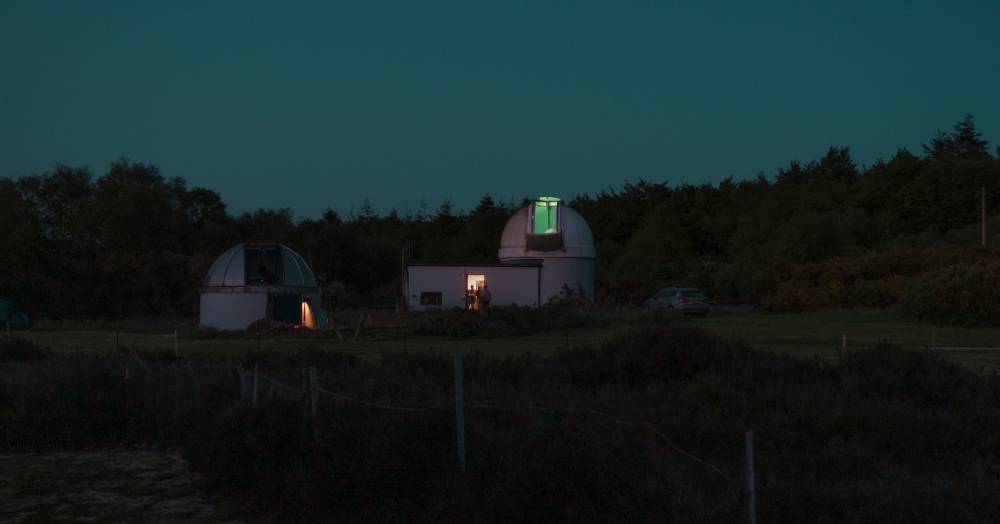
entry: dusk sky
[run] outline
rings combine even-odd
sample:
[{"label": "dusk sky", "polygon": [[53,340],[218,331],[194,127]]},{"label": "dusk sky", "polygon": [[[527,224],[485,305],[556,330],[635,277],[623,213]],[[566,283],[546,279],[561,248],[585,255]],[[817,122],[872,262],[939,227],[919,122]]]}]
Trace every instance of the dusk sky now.
[{"label": "dusk sky", "polygon": [[830,146],[849,146],[859,167],[893,155],[900,146],[917,153],[938,129],[948,131],[969,112],[995,154],[1000,137],[1000,2],[648,2],[344,2],[16,2],[0,2],[0,178],[52,171],[57,163],[88,167],[99,177],[119,156],[159,166],[162,173],[219,192],[233,213],[265,207],[291,207],[296,216],[317,217],[327,206],[346,214],[368,198],[377,212],[417,210],[423,197],[432,213],[446,197],[458,208],[470,209],[486,192],[499,199],[546,195],[568,198],[637,180],[697,184],[772,175],[791,161],[820,158]]}]

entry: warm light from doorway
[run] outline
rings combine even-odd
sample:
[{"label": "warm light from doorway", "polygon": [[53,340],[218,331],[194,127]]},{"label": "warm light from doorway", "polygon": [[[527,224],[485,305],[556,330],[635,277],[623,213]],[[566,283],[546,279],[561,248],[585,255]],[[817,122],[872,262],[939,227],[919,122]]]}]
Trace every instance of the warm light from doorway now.
[{"label": "warm light from doorway", "polygon": [[316,329],[316,325],[314,315],[312,311],[308,301],[302,301],[302,326],[311,329]]}]

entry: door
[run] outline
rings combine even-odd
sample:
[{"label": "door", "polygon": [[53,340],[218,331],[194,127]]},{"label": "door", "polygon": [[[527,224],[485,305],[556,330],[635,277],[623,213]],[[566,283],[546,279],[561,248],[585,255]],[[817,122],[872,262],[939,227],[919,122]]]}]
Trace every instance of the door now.
[{"label": "door", "polygon": [[273,300],[274,307],[272,320],[277,321],[290,323],[296,325],[302,324],[302,298],[301,294],[280,293],[273,293]]}]

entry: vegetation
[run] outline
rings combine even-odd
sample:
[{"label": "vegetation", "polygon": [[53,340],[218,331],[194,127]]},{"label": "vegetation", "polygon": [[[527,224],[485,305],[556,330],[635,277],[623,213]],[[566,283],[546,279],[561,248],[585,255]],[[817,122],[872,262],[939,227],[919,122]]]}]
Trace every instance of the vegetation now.
[{"label": "vegetation", "polygon": [[[1000,232],[1000,160],[991,154],[969,115],[949,133],[938,132],[919,156],[901,148],[891,159],[858,169],[847,147],[832,148],[818,161],[794,162],[771,178],[761,173],[754,180],[695,186],[641,181],[592,195],[577,195],[569,204],[589,221],[597,244],[598,305],[608,308],[624,303],[636,303],[666,284],[704,287],[713,297],[756,303],[772,311],[795,311],[826,307],[883,307],[902,304],[901,312],[916,319],[957,324],[997,324],[997,295],[988,284],[979,292],[962,286],[995,275],[988,261],[996,259],[1000,236],[990,235],[988,249],[978,249],[981,188],[986,188],[989,228]],[[328,208],[321,218],[294,220],[291,209],[263,209],[231,216],[218,193],[202,188],[187,188],[182,178],[166,178],[156,167],[122,159],[96,180],[87,169],[58,166],[52,173],[0,180],[0,220],[6,227],[0,242],[0,294],[11,294],[32,318],[60,319],[192,316],[197,310],[198,287],[214,257],[240,241],[282,242],[311,259],[324,289],[325,307],[332,309],[393,305],[399,291],[399,253],[408,240],[412,261],[495,262],[501,230],[519,203],[497,201],[486,194],[474,210],[456,212],[447,200],[431,213],[424,202],[418,210],[376,215],[367,201],[345,217]]]},{"label": "vegetation", "polygon": [[[1000,377],[973,373],[927,352],[904,350],[885,342],[845,354],[838,362],[793,358],[727,342],[692,326],[676,323],[661,327],[637,328],[596,346],[582,345],[543,357],[525,355],[503,358],[466,354],[464,361],[468,473],[458,472],[455,442],[451,356],[388,352],[375,364],[324,351],[261,353],[242,362],[297,388],[302,366],[317,365],[321,387],[343,397],[321,393],[318,417],[302,416],[306,397],[293,391],[261,387],[259,404],[238,398],[239,384],[226,363],[198,362],[174,363],[147,353],[144,365],[131,360],[131,382],[126,386],[122,371],[131,356],[62,355],[28,365],[19,382],[1,381],[0,413],[8,429],[0,433],[0,449],[15,451],[145,447],[178,448],[205,486],[245,501],[257,513],[302,520],[358,522],[405,520],[520,522],[651,520],[741,522],[745,514],[743,431],[754,429],[758,515],[761,521],[858,522],[985,521],[998,512],[1000,433],[986,431],[1000,415]],[[383,409],[371,404],[420,410]]]}]

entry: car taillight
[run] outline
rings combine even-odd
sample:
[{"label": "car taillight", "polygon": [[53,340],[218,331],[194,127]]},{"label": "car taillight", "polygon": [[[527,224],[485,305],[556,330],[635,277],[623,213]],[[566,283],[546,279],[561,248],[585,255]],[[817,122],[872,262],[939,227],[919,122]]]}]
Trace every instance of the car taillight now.
[{"label": "car taillight", "polygon": [[679,297],[679,302],[682,303],[686,302],[687,300],[686,298],[682,297],[680,299]]}]

